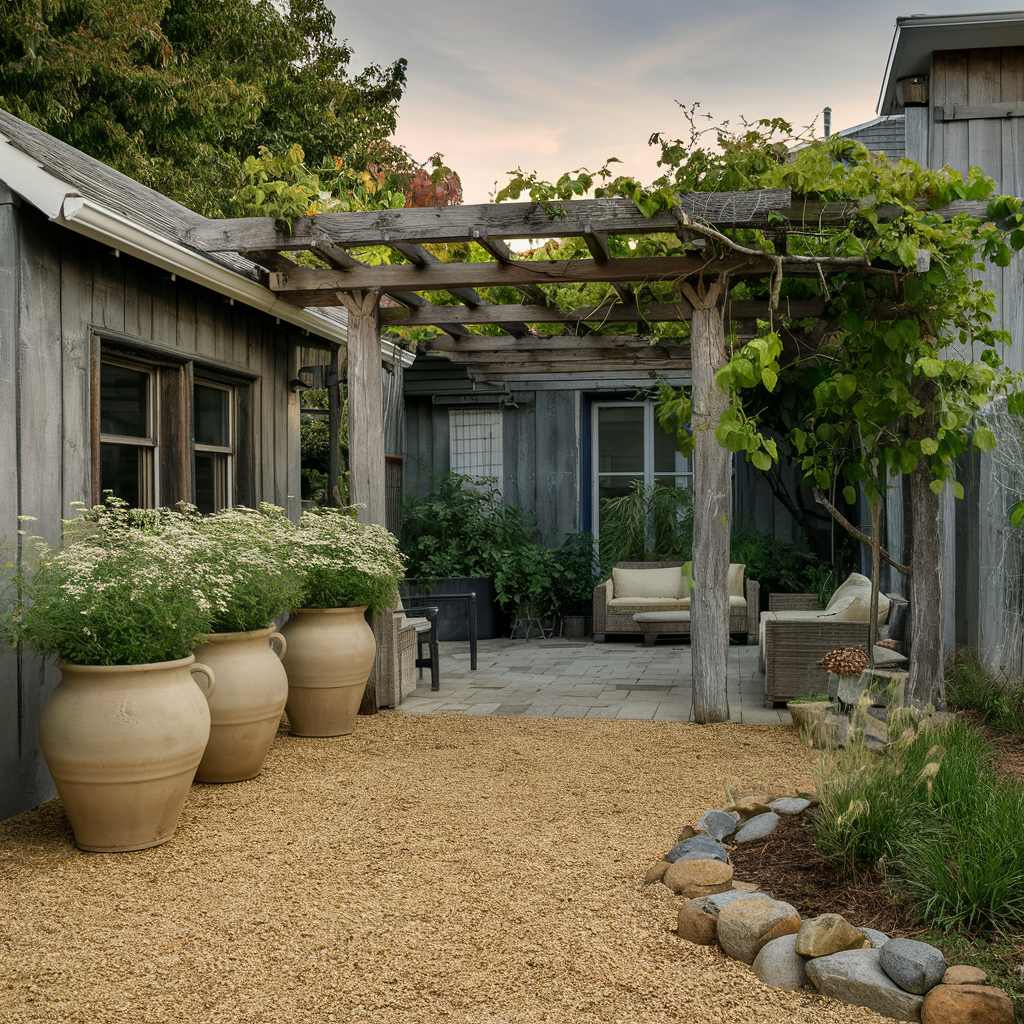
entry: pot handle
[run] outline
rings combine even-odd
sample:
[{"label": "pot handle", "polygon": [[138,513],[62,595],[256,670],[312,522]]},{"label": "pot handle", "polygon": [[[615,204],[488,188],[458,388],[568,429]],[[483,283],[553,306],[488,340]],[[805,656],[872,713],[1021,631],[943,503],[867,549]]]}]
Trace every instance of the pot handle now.
[{"label": "pot handle", "polygon": [[[205,688],[199,687],[208,701],[211,698],[215,689],[215,676],[213,670],[209,667],[203,664],[197,662],[190,666],[190,671],[193,675],[193,682],[196,673],[204,674],[207,678],[208,682]],[[199,686],[198,681],[195,685]]]},{"label": "pot handle", "polygon": [[275,653],[278,655],[279,659],[283,659],[287,651],[287,641],[285,636],[279,632],[271,632],[269,640],[272,650],[276,640],[280,645],[280,651],[275,649]]}]

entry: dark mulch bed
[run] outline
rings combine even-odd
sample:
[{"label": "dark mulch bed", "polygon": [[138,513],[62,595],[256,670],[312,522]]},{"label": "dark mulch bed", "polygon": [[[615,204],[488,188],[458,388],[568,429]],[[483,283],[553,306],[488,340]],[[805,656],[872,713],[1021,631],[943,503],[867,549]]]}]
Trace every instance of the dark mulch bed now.
[{"label": "dark mulch bed", "polygon": [[870,870],[844,876],[816,851],[808,829],[809,814],[785,818],[771,834],[763,839],[736,846],[730,851],[736,880],[755,883],[778,899],[791,903],[805,919],[825,913],[839,913],[856,926],[874,928],[889,935],[908,937],[921,934],[925,931],[912,922],[904,907],[892,902],[881,875]]},{"label": "dark mulch bed", "polygon": [[994,768],[999,775],[1020,782],[1024,782],[1024,736],[1017,733],[1008,732],[985,725],[982,714],[975,711],[958,711],[957,715],[976,729],[997,749],[998,753],[994,761]]}]

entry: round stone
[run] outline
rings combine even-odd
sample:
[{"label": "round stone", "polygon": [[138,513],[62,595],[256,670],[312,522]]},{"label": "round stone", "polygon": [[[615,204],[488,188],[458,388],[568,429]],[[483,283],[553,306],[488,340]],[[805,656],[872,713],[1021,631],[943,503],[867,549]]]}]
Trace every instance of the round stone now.
[{"label": "round stone", "polygon": [[935,947],[920,941],[902,938],[893,938],[879,950],[879,965],[892,980],[904,990],[922,996],[943,979],[947,966],[944,955]]},{"label": "round stone", "polygon": [[784,797],[776,800],[769,804],[769,809],[780,815],[798,815],[810,807],[810,801],[806,799],[800,798]]},{"label": "round stone", "polygon": [[931,989],[924,998],[921,1013],[921,1024],[995,1024],[1014,1024],[1014,1008],[1012,1002],[1005,992],[995,987],[969,984],[946,985],[942,984]]},{"label": "round stone", "polygon": [[722,845],[707,835],[697,835],[677,843],[663,858],[670,863],[675,863],[682,860],[713,859],[719,860],[724,863],[728,861],[728,853]]},{"label": "round stone", "polygon": [[699,945],[713,945],[717,940],[717,919],[722,908],[738,900],[754,898],[767,899],[762,895],[754,895],[733,890],[714,895],[689,900],[680,909],[677,920],[677,936]]},{"label": "round stone", "polygon": [[776,988],[788,990],[799,989],[807,983],[805,959],[795,951],[797,935],[789,934],[772,940],[765,944],[758,953],[753,964],[753,972],[763,983]]},{"label": "round stone", "polygon": [[719,841],[735,832],[737,827],[737,822],[730,814],[717,810],[709,810],[702,815],[697,824],[697,828],[701,830],[713,839]]},{"label": "round stone", "polygon": [[644,879],[643,885],[646,886],[662,880],[667,869],[671,866],[669,862],[663,860],[657,862],[651,866]]},{"label": "round stone", "polygon": [[808,979],[823,994],[855,1005],[867,1007],[884,1016],[903,1021],[916,1021],[920,1019],[922,997],[905,991],[890,979],[878,964],[882,950],[871,949],[845,950],[828,956],[808,960],[806,966]]},{"label": "round stone", "polygon": [[877,930],[865,927],[860,929],[866,937],[870,944],[870,948],[880,949],[886,943],[890,940],[889,936]]},{"label": "round stone", "polygon": [[769,811],[748,819],[744,825],[733,836],[734,843],[744,843],[765,837],[773,831],[781,821],[781,817],[773,812]]},{"label": "round stone", "polygon": [[840,915],[831,913],[821,915],[803,922],[797,935],[795,949],[799,955],[807,957],[821,957],[845,950],[861,948],[867,938],[862,930],[855,928]]},{"label": "round stone", "polygon": [[942,978],[942,984],[955,985],[973,984],[977,985],[984,984],[988,977],[987,973],[978,968],[965,965],[955,965],[948,968]]},{"label": "round stone", "polygon": [[770,899],[752,899],[730,903],[720,911],[718,921],[718,941],[724,953],[751,966],[763,946],[772,940],[786,934],[794,934],[799,930],[801,921],[796,909],[788,903]]},{"label": "round stone", "polygon": [[689,899],[725,892],[731,888],[733,871],[732,866],[713,859],[682,861],[672,864],[665,874],[662,880],[672,891]]}]

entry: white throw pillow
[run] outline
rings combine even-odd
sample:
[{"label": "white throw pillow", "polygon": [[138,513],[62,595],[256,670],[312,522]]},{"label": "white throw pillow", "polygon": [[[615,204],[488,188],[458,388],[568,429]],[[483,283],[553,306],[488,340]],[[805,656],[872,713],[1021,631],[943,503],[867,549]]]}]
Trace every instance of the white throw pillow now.
[{"label": "white throw pillow", "polygon": [[[852,574],[836,592],[819,618],[835,621],[857,621],[866,622],[870,620],[871,583],[868,578],[860,574]],[[884,595],[879,593],[878,601],[880,625],[886,623],[890,602]]]},{"label": "white throw pillow", "polygon": [[656,569],[624,569],[616,567],[612,569],[613,591],[613,598],[655,598],[680,599],[684,597],[682,572],[680,567],[675,567]]},{"label": "white throw pillow", "polygon": [[870,591],[870,579],[858,573],[851,573],[847,579],[836,589],[825,608],[826,612],[831,611],[835,605],[844,600],[850,593],[865,590]]},{"label": "white throw pillow", "polygon": [[745,564],[730,564],[728,572],[728,592],[730,596],[737,597],[744,597],[744,578]]}]

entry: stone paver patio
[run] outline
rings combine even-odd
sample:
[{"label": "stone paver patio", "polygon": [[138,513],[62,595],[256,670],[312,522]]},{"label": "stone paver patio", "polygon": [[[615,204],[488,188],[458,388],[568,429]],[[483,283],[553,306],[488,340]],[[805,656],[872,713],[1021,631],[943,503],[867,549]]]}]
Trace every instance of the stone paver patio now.
[{"label": "stone paver patio", "polygon": [[[561,638],[543,641],[499,639],[479,641],[477,671],[471,671],[468,642],[441,643],[440,691],[431,692],[427,671],[415,691],[400,706],[408,713],[457,712],[478,715],[508,715],[692,721],[692,684],[691,647],[683,642],[644,647],[641,641],[597,643]],[[758,671],[756,646],[733,646],[729,652],[728,695],[733,723],[783,725],[792,722],[787,710],[763,708],[763,675]]]}]

